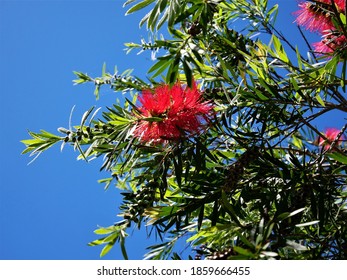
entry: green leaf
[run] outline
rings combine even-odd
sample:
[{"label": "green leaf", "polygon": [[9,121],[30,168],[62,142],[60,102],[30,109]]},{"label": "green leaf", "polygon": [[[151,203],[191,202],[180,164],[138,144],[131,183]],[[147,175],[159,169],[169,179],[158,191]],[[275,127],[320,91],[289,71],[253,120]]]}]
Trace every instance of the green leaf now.
[{"label": "green leaf", "polygon": [[128,0],[123,4],[123,8],[124,7],[136,1],[137,0]]},{"label": "green leaf", "polygon": [[172,31],[175,21],[176,17],[178,16],[180,11],[181,1],[175,0],[170,0],[170,2],[168,14],[168,24],[170,31]]},{"label": "green leaf", "polygon": [[87,111],[83,114],[81,121],[80,127],[82,130],[82,126],[83,127],[86,120],[94,109],[95,108],[94,106],[92,107]]},{"label": "green leaf", "polygon": [[125,237],[121,236],[120,239],[120,245],[122,254],[124,259],[127,260],[128,260],[128,257],[125,246]]},{"label": "green leaf", "polygon": [[100,228],[96,230],[94,230],[94,233],[100,235],[109,234],[115,231],[115,229],[112,225],[112,227],[104,228]]},{"label": "green leaf", "polygon": [[347,156],[343,154],[338,152],[333,152],[335,153],[330,153],[326,155],[329,156],[331,158],[344,164],[347,164]]},{"label": "green leaf", "polygon": [[106,64],[104,61],[102,69],[102,76],[104,77],[106,73]]},{"label": "green leaf", "polygon": [[104,240],[106,238],[99,238],[101,239],[97,239],[88,243],[88,246],[97,246],[101,245],[105,243]]},{"label": "green leaf", "polygon": [[145,0],[141,2],[140,2],[137,4],[136,4],[129,9],[125,14],[126,15],[128,15],[137,11],[144,8],[154,2],[156,0]]},{"label": "green leaf", "polygon": [[255,248],[254,244],[253,244],[243,235],[239,232],[237,232],[237,235],[243,243],[247,246],[252,250],[256,249]]},{"label": "green leaf", "polygon": [[185,61],[187,60],[183,60],[183,67],[186,78],[186,80],[188,87],[191,87],[192,85],[192,73],[191,66]]},{"label": "green leaf", "polygon": [[308,248],[307,247],[295,242],[296,241],[288,240],[287,239],[286,244],[296,250],[303,251],[308,250]]},{"label": "green leaf", "polygon": [[[42,152],[47,149],[54,145],[56,143],[62,140],[63,140],[63,138],[59,136],[55,135],[44,130],[40,130],[40,133],[36,133],[29,131],[29,135],[34,139],[31,139],[21,140],[22,143],[26,145],[26,149],[21,153],[23,154],[27,154],[25,153],[31,152],[30,156],[37,154],[37,156]],[[37,157],[34,157],[36,158],[32,161],[34,161]]]},{"label": "green leaf", "polygon": [[61,139],[61,137],[51,133],[44,130],[40,130],[40,134],[37,134],[41,139],[42,137],[45,138],[57,139]]},{"label": "green leaf", "polygon": [[232,219],[237,225],[242,227],[241,223],[239,221],[234,208],[228,201],[226,196],[225,192],[222,192],[222,203],[225,209],[231,217]]},{"label": "green leaf", "polygon": [[203,220],[204,216],[204,205],[206,204],[202,204],[202,206],[200,207],[198,219],[198,230],[200,230]]},{"label": "green leaf", "polygon": [[276,53],[278,57],[282,61],[286,63],[289,63],[289,59],[279,39],[275,36],[272,37]]},{"label": "green leaf", "polygon": [[315,97],[316,99],[319,103],[321,105],[324,107],[325,107],[325,104],[319,93],[318,94],[317,93]]},{"label": "green leaf", "polygon": [[115,242],[111,242],[109,243],[106,245],[105,245],[100,254],[100,257],[102,257],[106,255],[113,247]]},{"label": "green leaf", "polygon": [[278,255],[278,253],[270,251],[263,251],[262,250],[261,255],[268,257],[277,257]]},{"label": "green leaf", "polygon": [[147,20],[147,29],[151,29],[149,30],[154,31],[155,26],[157,21],[160,14],[160,7],[161,1],[158,1],[156,5],[154,7],[150,13],[150,14]]},{"label": "green leaf", "polygon": [[25,139],[27,140],[23,140],[19,141],[26,145],[29,146],[33,146],[37,144],[40,144],[44,141],[40,139]]},{"label": "green leaf", "polygon": [[72,72],[80,79],[73,80],[74,84],[74,85],[79,84],[85,83],[86,82],[92,81],[92,78],[85,74],[80,72],[74,71]]},{"label": "green leaf", "polygon": [[182,164],[181,153],[178,153],[177,158],[177,162],[175,158],[173,158],[173,161],[175,170],[175,174],[178,186],[181,187],[182,181],[182,168],[183,168]]},{"label": "green leaf", "polygon": [[180,56],[178,55],[177,54],[174,60],[175,61],[170,61],[172,62],[169,68],[166,76],[166,80],[168,83],[172,85],[173,84],[177,81],[178,72],[179,68]]},{"label": "green leaf", "polygon": [[316,220],[314,221],[307,222],[305,223],[297,224],[294,226],[299,227],[303,227],[312,225],[317,224],[321,221],[317,220]]},{"label": "green leaf", "polygon": [[[166,21],[168,18],[168,11],[169,13],[168,9],[167,9],[160,19],[157,24],[156,29],[159,30]],[[168,0],[165,0],[161,2],[167,1]]]},{"label": "green leaf", "polygon": [[109,124],[116,126],[119,126],[126,125],[132,122],[133,121],[125,118],[119,117],[118,116],[113,118],[115,119],[111,121],[109,121]]},{"label": "green leaf", "polygon": [[282,221],[288,218],[296,215],[300,213],[306,209],[305,207],[303,208],[301,208],[289,213],[289,212],[282,213],[275,219],[278,221]]},{"label": "green leaf", "polygon": [[202,142],[197,138],[196,137],[197,146],[199,146],[199,147],[205,154],[210,160],[217,163],[218,161],[218,160]]},{"label": "green leaf", "polygon": [[253,255],[253,253],[246,249],[236,246],[233,247],[233,248],[235,252],[239,253],[240,254],[245,256],[252,257]]},{"label": "green leaf", "polygon": [[304,148],[303,147],[303,144],[301,139],[297,138],[294,134],[292,137],[292,141],[293,145],[299,148],[300,149]]},{"label": "green leaf", "polygon": [[154,78],[161,74],[166,69],[171,65],[172,61],[170,60],[171,56],[172,55],[168,55],[170,56],[164,57],[164,59],[159,59],[159,61],[152,66],[148,71],[148,73],[151,73],[155,71],[156,69],[156,72],[150,77]]},{"label": "green leaf", "polygon": [[107,242],[110,243],[115,243],[117,240],[118,242],[118,240],[120,236],[120,232],[118,231],[113,231],[113,232],[104,238],[104,242],[107,243]]},{"label": "green leaf", "polygon": [[101,85],[99,84],[98,83],[95,87],[94,94],[97,101],[99,98],[99,93]]},{"label": "green leaf", "polygon": [[159,122],[163,121],[163,118],[157,117],[144,117],[146,118],[142,118],[140,119],[146,121],[151,122]]}]

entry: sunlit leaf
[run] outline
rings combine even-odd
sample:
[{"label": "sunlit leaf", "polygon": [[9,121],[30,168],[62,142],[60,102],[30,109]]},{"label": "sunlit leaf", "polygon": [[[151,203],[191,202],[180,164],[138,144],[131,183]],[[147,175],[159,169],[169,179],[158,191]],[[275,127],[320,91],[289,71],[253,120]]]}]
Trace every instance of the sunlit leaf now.
[{"label": "sunlit leaf", "polygon": [[316,221],[312,221],[304,223],[294,225],[297,227],[303,227],[317,224],[321,221],[317,220]]},{"label": "sunlit leaf", "polygon": [[[144,8],[154,2],[156,0],[145,0],[143,1],[142,1],[136,4],[129,9],[127,10],[126,15],[133,13],[139,10]],[[128,4],[132,2],[130,2],[125,3]]]},{"label": "sunlit leaf", "polygon": [[335,153],[331,153],[327,154],[329,157],[335,160],[344,164],[347,164],[347,156],[343,154],[342,154],[339,152],[333,152]]}]

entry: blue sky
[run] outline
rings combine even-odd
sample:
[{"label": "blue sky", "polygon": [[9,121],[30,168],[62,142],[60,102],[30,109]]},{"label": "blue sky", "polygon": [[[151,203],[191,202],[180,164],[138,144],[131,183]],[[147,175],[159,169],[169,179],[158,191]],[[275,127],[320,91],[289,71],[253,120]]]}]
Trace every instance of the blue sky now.
[{"label": "blue sky", "polygon": [[[108,173],[99,173],[100,161],[88,163],[76,161],[77,153],[67,146],[61,154],[59,146],[53,147],[28,166],[29,157],[20,155],[24,147],[19,141],[28,138],[27,129],[34,131],[45,130],[55,132],[57,127],[67,127],[70,111],[76,105],[72,123],[78,123],[82,114],[92,106],[104,107],[113,103],[120,94],[102,90],[99,101],[94,100],[92,85],[73,86],[73,71],[85,72],[93,76],[100,75],[103,62],[107,64],[108,70],[112,72],[115,65],[122,71],[129,68],[134,68],[134,74],[143,77],[152,63],[149,54],[137,55],[133,53],[126,55],[124,49],[124,42],[140,42],[141,37],[148,38],[148,33],[144,28],[139,30],[138,23],[143,13],[124,17],[123,0],[108,0],[12,1],[0,0],[0,61],[1,97],[3,106],[0,112],[1,126],[0,142],[2,150],[0,176],[0,259],[99,259],[100,247],[90,247],[85,244],[99,237],[92,232],[99,226],[107,226],[118,220],[117,213],[120,196],[115,188],[110,188],[106,193],[97,180],[108,176]],[[296,1],[271,1],[280,3],[279,28],[283,28],[284,32],[294,44],[298,37],[291,13],[296,9]],[[141,259],[145,252],[145,248],[156,241],[147,239],[145,231],[128,231],[133,235],[127,241],[129,259]],[[318,125],[323,129],[332,125],[340,127],[346,122],[341,115],[333,115],[328,119],[322,119]],[[104,259],[123,259],[119,249],[116,245]]]}]

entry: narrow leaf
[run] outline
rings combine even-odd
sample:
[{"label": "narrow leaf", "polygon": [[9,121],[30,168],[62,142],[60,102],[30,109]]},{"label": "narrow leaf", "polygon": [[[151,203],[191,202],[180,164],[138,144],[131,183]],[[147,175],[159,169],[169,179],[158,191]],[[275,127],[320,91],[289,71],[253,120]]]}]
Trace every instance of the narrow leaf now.
[{"label": "narrow leaf", "polygon": [[316,224],[320,222],[319,220],[315,220],[315,221],[308,222],[295,225],[297,227],[303,227],[312,225]]},{"label": "narrow leaf", "polygon": [[133,6],[127,11],[125,15],[128,15],[137,11],[144,8],[149,5],[156,0],[145,0]]},{"label": "narrow leaf", "polygon": [[347,164],[347,156],[338,152],[333,152],[335,153],[330,153],[327,155],[331,158],[344,164]]}]

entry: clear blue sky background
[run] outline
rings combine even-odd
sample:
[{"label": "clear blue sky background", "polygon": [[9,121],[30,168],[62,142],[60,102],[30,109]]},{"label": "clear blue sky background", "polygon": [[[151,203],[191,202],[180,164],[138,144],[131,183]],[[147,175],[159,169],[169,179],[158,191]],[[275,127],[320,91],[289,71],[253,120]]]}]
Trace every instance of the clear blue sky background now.
[{"label": "clear blue sky background", "polygon": [[[137,55],[133,53],[126,55],[124,49],[124,42],[140,42],[141,37],[148,38],[146,29],[139,29],[138,23],[143,13],[124,17],[123,0],[108,0],[12,1],[0,0],[0,77],[1,83],[0,138],[1,152],[0,165],[0,259],[99,259],[100,247],[90,247],[85,244],[99,237],[92,232],[99,226],[107,226],[118,220],[117,214],[120,197],[116,189],[111,187],[106,193],[97,180],[108,176],[108,173],[99,173],[100,161],[88,163],[76,161],[77,153],[67,146],[61,154],[59,145],[42,154],[33,164],[28,166],[29,158],[20,154],[24,147],[19,141],[28,138],[27,129],[34,131],[41,129],[56,132],[56,127],[67,127],[71,108],[76,105],[73,121],[77,125],[82,114],[93,105],[104,107],[111,104],[121,94],[102,90],[100,100],[95,100],[92,85],[73,86],[73,71],[86,72],[92,76],[100,76],[102,65],[105,61],[110,72],[116,64],[120,71],[130,68],[135,68],[134,74],[144,78],[151,63],[150,54]],[[280,15],[278,21],[278,27],[283,30],[293,44],[299,44],[304,49],[301,41],[295,42],[299,37],[291,14],[296,8],[296,0],[268,1],[280,3]],[[145,252],[145,248],[156,241],[147,239],[145,231],[130,230],[132,237],[127,240],[129,259],[141,259]],[[345,123],[344,116],[334,114],[318,123],[320,130],[332,126],[340,128]],[[117,244],[104,259],[123,259]]]}]

